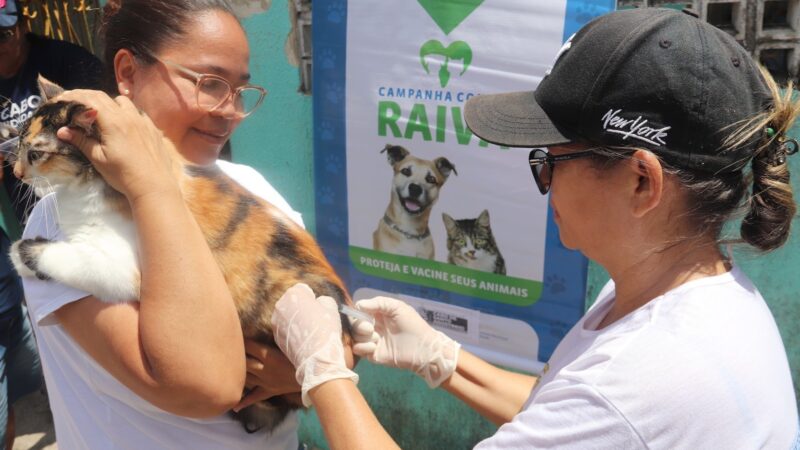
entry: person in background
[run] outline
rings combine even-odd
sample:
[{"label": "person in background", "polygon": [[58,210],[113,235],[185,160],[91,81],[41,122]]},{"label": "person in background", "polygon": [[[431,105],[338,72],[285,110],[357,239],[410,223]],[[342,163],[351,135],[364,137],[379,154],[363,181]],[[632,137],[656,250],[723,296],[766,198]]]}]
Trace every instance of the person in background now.
[{"label": "person in background", "polygon": [[[137,228],[142,286],[140,300],[111,304],[60,284],[26,277],[22,280],[41,358],[59,447],[67,449],[296,449],[298,420],[295,411],[273,430],[250,433],[228,413],[241,399],[246,380],[246,361],[241,326],[229,290],[203,235],[187,208],[161,148],[165,136],[185,159],[196,165],[215,165],[246,188],[273,204],[302,226],[302,218],[262,176],[251,167],[217,160],[222,146],[241,123],[264,100],[266,90],[251,84],[250,49],[245,32],[226,0],[110,0],[104,7],[101,32],[109,89],[120,95],[114,98],[99,91],[77,90],[65,92],[59,99],[77,101],[97,110],[97,122],[103,136],[102,144],[64,127],[58,137],[79,146],[106,180],[128,198]],[[23,237],[61,238],[51,196],[45,196],[32,211]],[[284,393],[299,391],[290,362],[278,351],[273,351],[271,366],[283,363],[288,380]]]},{"label": "person in background", "polygon": [[[465,118],[474,133],[490,143],[532,148],[528,160],[539,192],[547,193],[562,243],[602,265],[612,277],[593,305],[558,345],[541,376],[528,377],[499,369],[462,350],[458,343],[430,327],[408,304],[385,296],[358,301],[357,308],[374,316],[376,324],[357,320],[355,352],[378,364],[412,370],[434,387],[441,386],[500,426],[496,434],[476,445],[479,449],[542,448],[615,449],[624,448],[663,449],[686,448],[786,449],[800,446],[797,405],[785,349],[774,320],[761,294],[722,247],[722,226],[740,209],[744,211],[739,240],[765,253],[786,243],[796,208],[789,178],[788,158],[798,151],[798,143],[786,136],[800,110],[791,86],[783,92],[730,35],[692,16],[675,10],[649,8],[612,12],[589,23],[565,45],[552,70],[533,91],[477,96],[466,102]],[[295,285],[279,301],[272,319],[277,343],[297,368],[297,380],[314,404],[331,449],[396,448],[352,381],[346,378],[313,383],[328,367],[333,374],[344,367],[339,339],[341,325],[332,299],[317,298],[307,286]]]},{"label": "person in background", "polygon": [[[41,102],[37,81],[40,75],[67,89],[86,88],[99,89],[101,85],[103,66],[99,59],[80,46],[67,42],[47,38],[30,33],[25,33],[21,8],[16,0],[0,0],[0,124],[5,124],[17,128],[28,119]],[[32,201],[25,197],[27,192],[13,175],[9,165],[4,165],[3,170],[3,181],[18,219],[22,223],[27,216],[26,208],[32,207]]]},{"label": "person in background", "polygon": [[[68,88],[87,87],[99,87],[102,66],[99,60],[81,47],[68,43],[24,33],[21,9],[16,0],[0,0],[0,123],[17,128],[28,119],[41,102],[36,79],[41,75]],[[0,430],[0,441],[11,449],[14,439],[14,417],[12,405],[18,399],[41,387],[41,369],[28,317],[23,306],[23,293],[20,281],[7,257],[11,242],[5,230],[0,228],[0,317]],[[6,225],[12,222],[24,223],[28,210],[33,204],[32,191],[13,176],[10,165],[4,164],[0,174],[14,214],[4,212]],[[0,164],[5,156],[0,154]]]}]

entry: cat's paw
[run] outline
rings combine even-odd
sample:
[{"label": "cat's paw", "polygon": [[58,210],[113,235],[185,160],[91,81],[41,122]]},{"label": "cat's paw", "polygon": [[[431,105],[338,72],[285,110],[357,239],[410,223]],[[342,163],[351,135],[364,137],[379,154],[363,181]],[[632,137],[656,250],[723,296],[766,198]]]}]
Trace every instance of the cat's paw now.
[{"label": "cat's paw", "polygon": [[44,249],[51,241],[42,237],[38,237],[34,239],[27,239],[16,241],[12,246],[10,252],[10,258],[18,274],[24,277],[35,277],[44,280],[50,280],[49,276],[41,272],[38,267],[41,254]]}]

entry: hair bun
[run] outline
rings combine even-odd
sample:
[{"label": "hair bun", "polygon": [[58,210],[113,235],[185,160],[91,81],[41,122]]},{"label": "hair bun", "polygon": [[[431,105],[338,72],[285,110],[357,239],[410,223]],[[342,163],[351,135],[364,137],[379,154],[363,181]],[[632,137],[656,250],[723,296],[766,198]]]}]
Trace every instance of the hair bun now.
[{"label": "hair bun", "polygon": [[98,33],[101,40],[104,40],[109,22],[110,22],[115,15],[119,12],[122,7],[122,0],[108,0],[105,5],[102,9],[102,16],[100,20],[100,24],[98,28]]},{"label": "hair bun", "polygon": [[122,7],[122,0],[108,0],[105,5],[103,9],[103,14],[105,21],[117,14]]}]

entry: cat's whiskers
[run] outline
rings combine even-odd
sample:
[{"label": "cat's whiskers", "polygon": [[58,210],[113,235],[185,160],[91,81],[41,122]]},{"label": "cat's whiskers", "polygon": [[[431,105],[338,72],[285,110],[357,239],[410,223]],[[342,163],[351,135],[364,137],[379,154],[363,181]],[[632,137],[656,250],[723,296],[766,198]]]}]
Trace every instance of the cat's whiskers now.
[{"label": "cat's whiskers", "polygon": [[[35,176],[27,180],[31,187],[25,194],[24,204],[25,204],[26,210],[37,201],[36,192],[37,191],[41,192],[43,197],[50,193],[54,192],[55,189],[47,178],[39,176]],[[56,219],[55,221],[46,221],[45,224],[58,223],[60,219],[57,196],[53,198],[52,207],[53,211],[50,211],[51,208],[45,208],[43,211],[45,218],[54,214]],[[49,234],[52,230],[48,230],[45,231]]]},{"label": "cat's whiskers", "polygon": [[23,206],[25,214],[24,215],[26,219],[28,214],[31,211],[37,199],[36,200],[35,194],[32,187],[28,189],[25,188],[26,184],[22,183],[15,183],[15,185],[12,194],[12,198],[19,197],[19,201]]},{"label": "cat's whiskers", "polygon": [[19,137],[15,137],[0,143],[0,153],[5,154],[3,155],[10,154],[16,154],[18,148],[19,142]]}]

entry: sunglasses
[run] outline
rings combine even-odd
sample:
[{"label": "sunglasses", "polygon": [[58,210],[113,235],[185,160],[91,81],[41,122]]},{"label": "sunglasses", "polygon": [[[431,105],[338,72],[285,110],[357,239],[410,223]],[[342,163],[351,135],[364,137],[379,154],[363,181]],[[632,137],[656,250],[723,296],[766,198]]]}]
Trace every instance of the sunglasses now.
[{"label": "sunglasses", "polygon": [[595,147],[584,151],[555,156],[544,150],[540,149],[533,149],[529,154],[529,162],[534,179],[539,190],[542,195],[546,194],[549,192],[555,166],[556,162],[571,160],[590,156],[595,154],[595,151],[603,147]]},{"label": "sunglasses", "polygon": [[16,27],[12,27],[10,28],[0,28],[0,44],[3,44],[11,40],[15,37],[17,33],[16,31]]}]

